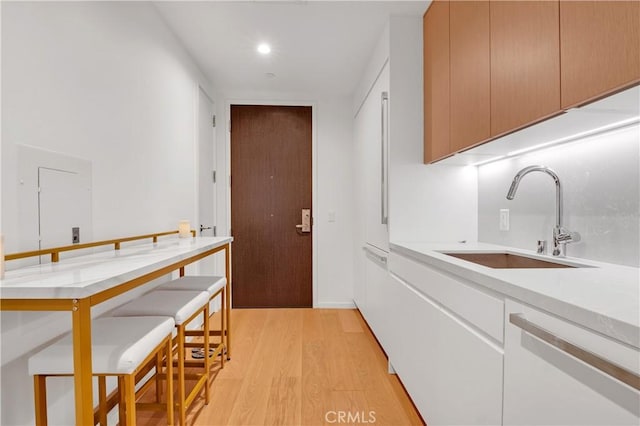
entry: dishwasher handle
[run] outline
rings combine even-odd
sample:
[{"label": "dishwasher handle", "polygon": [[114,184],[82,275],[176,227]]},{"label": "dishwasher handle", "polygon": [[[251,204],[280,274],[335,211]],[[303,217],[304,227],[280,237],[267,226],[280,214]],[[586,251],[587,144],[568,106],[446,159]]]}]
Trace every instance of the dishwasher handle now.
[{"label": "dishwasher handle", "polygon": [[385,264],[386,266],[387,261],[387,257],[378,254],[369,248],[370,247],[363,246],[362,248],[367,254],[368,255],[372,257],[381,263]]}]

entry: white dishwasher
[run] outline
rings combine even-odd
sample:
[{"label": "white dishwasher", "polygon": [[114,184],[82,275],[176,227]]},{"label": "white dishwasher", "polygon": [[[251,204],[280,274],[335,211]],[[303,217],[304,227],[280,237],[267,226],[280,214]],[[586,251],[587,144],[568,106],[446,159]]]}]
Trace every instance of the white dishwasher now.
[{"label": "white dishwasher", "polygon": [[640,353],[638,349],[623,344],[536,309],[507,299],[505,325],[504,396],[504,425],[640,425],[640,392],[633,387],[639,385],[637,376],[640,372]]}]

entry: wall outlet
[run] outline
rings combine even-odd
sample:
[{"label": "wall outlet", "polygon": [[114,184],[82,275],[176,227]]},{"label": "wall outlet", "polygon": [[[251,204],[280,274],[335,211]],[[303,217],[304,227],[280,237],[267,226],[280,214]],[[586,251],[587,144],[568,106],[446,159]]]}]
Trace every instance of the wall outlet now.
[{"label": "wall outlet", "polygon": [[499,212],[499,230],[504,231],[509,231],[510,224],[509,217],[509,209],[500,209]]},{"label": "wall outlet", "polygon": [[335,222],[336,220],[336,212],[334,211],[329,211],[328,214],[328,222]]}]

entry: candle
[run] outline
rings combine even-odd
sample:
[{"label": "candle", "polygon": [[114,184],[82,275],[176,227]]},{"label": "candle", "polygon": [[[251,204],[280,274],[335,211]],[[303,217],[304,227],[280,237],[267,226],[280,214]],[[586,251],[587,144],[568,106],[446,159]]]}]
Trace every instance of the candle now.
[{"label": "candle", "polygon": [[192,236],[190,224],[188,220],[181,220],[179,223],[179,227],[178,229],[180,238],[187,238]]}]

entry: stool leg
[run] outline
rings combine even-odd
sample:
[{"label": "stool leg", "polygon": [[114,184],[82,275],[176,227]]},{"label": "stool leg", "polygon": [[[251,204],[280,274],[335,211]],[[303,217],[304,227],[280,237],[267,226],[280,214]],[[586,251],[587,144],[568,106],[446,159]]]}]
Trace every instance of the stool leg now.
[{"label": "stool leg", "polygon": [[46,376],[38,375],[34,375],[34,385],[35,407],[35,422],[36,426],[47,426],[47,412],[46,389]]},{"label": "stool leg", "polygon": [[[227,354],[226,357],[227,361],[231,359],[231,325],[231,289],[229,281],[224,289],[224,324],[225,346]],[[228,269],[231,263],[227,262]],[[229,274],[227,274],[227,279],[230,280]]]},{"label": "stool leg", "polygon": [[119,424],[121,426],[126,426],[127,424],[125,404],[125,384],[123,376],[118,376],[118,394],[119,398],[118,402]]},{"label": "stool leg", "polygon": [[185,338],[184,325],[182,324],[178,326],[177,338],[178,340],[178,394],[179,402],[178,400],[179,414],[179,424],[182,426],[186,425],[186,413],[185,400],[185,371],[184,367],[185,355],[185,346],[184,348]]},{"label": "stool leg", "polygon": [[209,390],[210,382],[210,358],[209,354],[210,344],[209,303],[208,301],[203,312],[204,320],[204,373],[206,378],[205,381],[205,405],[208,405],[210,401],[210,388]]},{"label": "stool leg", "polygon": [[135,384],[135,374],[129,374],[124,376],[125,388],[125,400],[126,414],[127,424],[132,426],[136,424],[136,417]]},{"label": "stool leg", "polygon": [[98,417],[100,426],[107,426],[107,409],[106,380],[106,376],[98,376],[98,392],[99,396]]},{"label": "stool leg", "polygon": [[166,357],[167,361],[166,374],[167,379],[166,382],[167,389],[166,390],[167,418],[167,425],[172,426],[174,423],[174,411],[173,378],[173,358],[172,354],[173,350],[173,346],[171,338],[169,338],[166,347]]},{"label": "stool leg", "polygon": [[226,335],[225,326],[225,291],[223,288],[221,295],[221,305],[220,314],[221,312],[220,321],[221,332],[220,337],[220,343],[222,346],[222,353],[220,354],[221,364],[221,368],[224,368],[225,361],[226,355],[226,342],[225,333]]},{"label": "stool leg", "polygon": [[[162,384],[160,380],[159,376],[162,372],[162,353],[158,352],[156,355],[156,379],[155,377],[156,385],[155,384],[156,392],[156,401],[158,404],[161,400],[162,392]],[[170,362],[169,354],[167,354],[167,361]]]}]

